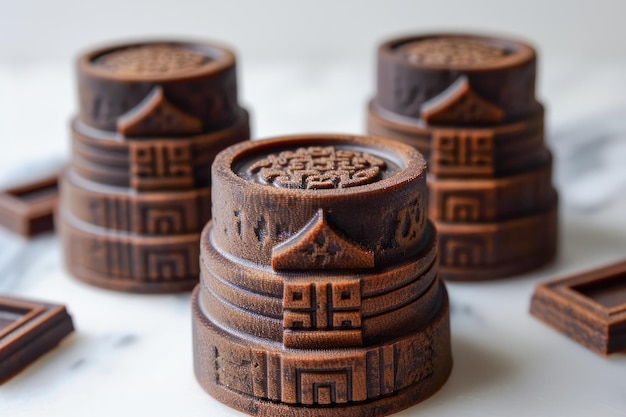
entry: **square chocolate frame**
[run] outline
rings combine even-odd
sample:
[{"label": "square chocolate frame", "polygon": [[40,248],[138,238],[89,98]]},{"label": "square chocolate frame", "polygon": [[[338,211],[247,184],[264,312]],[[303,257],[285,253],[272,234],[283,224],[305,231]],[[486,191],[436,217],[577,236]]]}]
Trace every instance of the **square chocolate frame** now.
[{"label": "square chocolate frame", "polygon": [[626,351],[626,261],[620,263],[538,285],[532,298],[530,313],[558,331],[597,353],[605,356],[613,353]]},{"label": "square chocolate frame", "polygon": [[0,192],[0,225],[12,231],[25,237],[31,237],[54,229],[53,213],[55,212],[59,200],[58,183],[58,175],[55,174],[27,184]]},{"label": "square chocolate frame", "polygon": [[0,384],[6,381],[55,346],[64,338],[74,330],[72,320],[64,306],[10,297],[0,296]]}]

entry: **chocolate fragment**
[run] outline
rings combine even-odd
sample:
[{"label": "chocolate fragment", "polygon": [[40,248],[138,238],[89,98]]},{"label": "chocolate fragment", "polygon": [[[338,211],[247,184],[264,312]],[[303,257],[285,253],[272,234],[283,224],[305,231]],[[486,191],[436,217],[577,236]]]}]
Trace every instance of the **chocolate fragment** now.
[{"label": "chocolate fragment", "polygon": [[613,265],[596,269],[564,278],[537,285],[531,302],[530,313],[559,332],[598,354],[605,355],[626,351],[626,261]]},{"label": "chocolate fragment", "polygon": [[211,164],[217,153],[228,146],[249,138],[248,113],[238,105],[234,55],[228,50],[207,44],[176,42],[149,42],[138,44],[121,45],[87,53],[78,59],[80,113],[72,122],[72,162],[62,179],[60,220],[67,267],[80,280],[108,289],[136,292],[165,292],[188,291],[198,283],[199,232],[210,218]]},{"label": "chocolate fragment", "polygon": [[61,340],[74,331],[72,320],[64,306],[4,296],[0,296],[0,384],[4,382],[33,362],[38,358],[55,347]]},{"label": "chocolate fragment", "polygon": [[428,398],[444,384],[451,370],[449,314],[447,291],[438,276],[436,232],[426,217],[426,188],[425,161],[413,148],[396,142],[362,137],[310,135],[249,142],[230,147],[218,155],[213,166],[213,218],[202,233],[200,258],[201,280],[192,297],[195,371],[198,381],[209,394],[232,407],[253,415],[335,416],[388,415]]},{"label": "chocolate fragment", "polygon": [[0,225],[16,233],[28,238],[36,235],[54,230],[53,214],[57,208],[58,200],[58,175],[53,175],[25,185],[13,188],[0,192]]},{"label": "chocolate fragment", "polygon": [[429,215],[440,232],[441,275],[446,279],[471,281],[502,278],[538,267],[551,260],[556,253],[557,233],[557,194],[551,183],[552,157],[544,142],[543,108],[534,96],[536,55],[530,46],[517,41],[474,35],[443,34],[410,37],[388,41],[379,48],[377,96],[368,105],[368,133],[400,140],[421,151],[429,162],[428,184],[430,195]]}]

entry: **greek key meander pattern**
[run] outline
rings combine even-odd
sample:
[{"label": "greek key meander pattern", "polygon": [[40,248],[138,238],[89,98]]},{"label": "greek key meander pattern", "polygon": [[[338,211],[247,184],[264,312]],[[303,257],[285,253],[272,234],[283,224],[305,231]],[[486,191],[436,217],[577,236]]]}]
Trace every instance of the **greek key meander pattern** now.
[{"label": "greek key meander pattern", "polygon": [[127,242],[109,240],[99,237],[88,237],[76,234],[72,230],[68,230],[73,256],[72,263],[91,271],[111,277],[133,279],[144,282],[174,282],[187,279],[199,273],[199,268],[194,261],[199,256],[197,244],[190,242],[164,247],[144,245],[142,246]]},{"label": "greek key meander pattern", "polygon": [[434,173],[441,174],[453,173],[460,174],[466,173],[471,174],[491,173],[494,169],[494,151],[493,134],[487,131],[483,132],[457,131],[443,131],[437,130],[433,136],[432,165],[431,169]]},{"label": "greek key meander pattern", "polygon": [[360,280],[355,279],[344,282],[314,283],[294,283],[286,282],[283,297],[284,316],[283,321],[284,328],[288,331],[284,335],[284,343],[286,347],[306,348],[312,341],[315,348],[327,347],[329,333],[319,334],[319,331],[333,332],[338,336],[342,337],[344,344],[360,345],[361,308]]},{"label": "greek key meander pattern", "polygon": [[362,401],[390,394],[398,390],[420,382],[433,375],[433,351],[432,342],[424,334],[413,338],[405,339],[392,344],[360,350],[348,361],[341,357],[323,357],[315,358],[289,357],[273,352],[260,349],[246,348],[240,345],[228,343],[228,347],[217,345],[212,347],[212,366],[216,384],[246,395],[292,404],[309,405],[320,405],[343,404],[353,401]]},{"label": "greek key meander pattern", "polygon": [[145,189],[151,189],[172,186],[179,188],[189,188],[193,186],[192,158],[190,146],[186,144],[179,145],[175,145],[167,143],[154,143],[150,144],[134,143],[131,146],[131,185],[135,188],[140,190]]},{"label": "greek key meander pattern", "polygon": [[306,189],[320,189],[347,188],[372,183],[380,180],[381,174],[387,167],[385,161],[368,153],[354,150],[338,149],[332,146],[326,147],[316,147],[300,148],[294,151],[284,151],[277,154],[271,154],[264,158],[253,163],[247,171],[259,183],[283,188]]}]

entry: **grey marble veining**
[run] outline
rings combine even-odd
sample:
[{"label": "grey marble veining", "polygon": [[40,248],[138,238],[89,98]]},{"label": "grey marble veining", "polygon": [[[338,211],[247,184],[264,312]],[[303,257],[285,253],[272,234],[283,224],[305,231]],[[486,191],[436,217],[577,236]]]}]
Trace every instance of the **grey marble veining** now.
[{"label": "grey marble veining", "polygon": [[[546,63],[542,79],[542,97],[548,108],[548,141],[556,156],[555,180],[561,195],[561,250],[556,262],[532,273],[502,281],[447,285],[450,293],[454,369],[447,384],[429,400],[397,416],[520,416],[614,417],[626,415],[626,356],[602,359],[551,330],[528,314],[530,297],[537,282],[626,258],[626,105],[620,82],[626,65],[618,63],[607,69],[567,63]],[[63,269],[58,239],[51,235],[27,241],[0,230],[0,292],[66,303],[78,330],[58,347],[0,388],[0,416],[30,417],[42,415],[85,416],[241,416],[203,393],[193,376],[190,294],[148,296],[124,294],[93,288],[71,278]],[[256,137],[302,132],[364,132],[365,102],[373,86],[371,69],[364,71],[351,62],[256,65],[243,69],[243,102],[253,110]],[[40,89],[49,84],[56,103],[38,103],[36,108],[48,109],[40,125],[29,125],[30,117],[9,101],[1,98],[0,148],[15,148],[14,156],[0,155],[0,185],[17,171],[33,173],[36,167],[25,148],[38,148],[36,161],[55,158],[67,151],[67,121],[73,110],[71,78],[65,67],[50,66],[19,73],[0,66],[0,85],[9,80],[30,85],[16,103],[32,103]],[[29,126],[28,134],[18,142],[15,137],[23,126]]]}]

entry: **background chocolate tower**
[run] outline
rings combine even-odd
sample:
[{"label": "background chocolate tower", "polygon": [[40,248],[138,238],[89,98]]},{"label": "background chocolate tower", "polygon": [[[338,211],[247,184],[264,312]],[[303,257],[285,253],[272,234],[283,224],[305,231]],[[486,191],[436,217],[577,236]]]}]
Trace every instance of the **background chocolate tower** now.
[{"label": "background chocolate tower", "polygon": [[206,44],[167,42],[153,42],[118,46],[86,53],[78,61],[80,112],[72,123],[72,163],[62,178],[60,221],[67,266],[71,273],[83,281],[110,289],[141,292],[164,292],[190,290],[197,283],[200,230],[210,218],[210,166],[215,156],[221,149],[249,137],[248,115],[238,104],[234,55],[229,50]]},{"label": "background chocolate tower", "polygon": [[401,140],[414,146],[429,159],[429,214],[435,222],[440,236],[439,245],[442,278],[453,280],[476,280],[502,278],[540,266],[553,258],[556,251],[557,229],[557,194],[551,184],[552,157],[544,142],[543,107],[535,99],[536,54],[530,46],[516,41],[479,36],[457,35],[428,35],[393,40],[382,45],[378,54],[378,89],[376,97],[369,104],[368,131],[372,134]]},{"label": "background chocolate tower", "polygon": [[423,400],[440,388],[451,371],[449,315],[447,292],[437,273],[435,229],[425,216],[426,193],[425,160],[411,147],[388,140],[343,136],[301,136],[237,144],[218,155],[213,166],[213,219],[204,230],[201,241],[201,281],[193,296],[194,359],[196,376],[205,390],[226,404],[254,415],[337,416],[386,415]]}]

